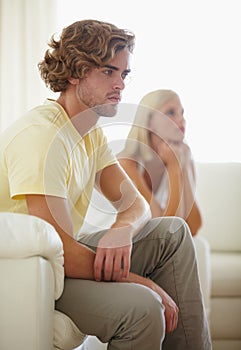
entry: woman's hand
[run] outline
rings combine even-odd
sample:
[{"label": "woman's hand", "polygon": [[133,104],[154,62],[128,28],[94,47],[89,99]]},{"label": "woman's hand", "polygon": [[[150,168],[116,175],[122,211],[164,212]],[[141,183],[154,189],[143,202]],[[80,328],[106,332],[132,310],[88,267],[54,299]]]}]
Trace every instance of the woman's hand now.
[{"label": "woman's hand", "polygon": [[173,164],[177,164],[178,162],[178,155],[177,150],[174,150],[173,146],[170,142],[168,143],[165,142],[161,140],[158,142],[157,151],[158,155],[166,166]]},{"label": "woman's hand", "polygon": [[167,167],[172,165],[176,165],[180,167],[184,167],[191,158],[191,152],[189,147],[186,143],[182,142],[175,142],[171,141],[165,142],[162,140],[160,140],[157,147],[157,151],[159,156]]}]

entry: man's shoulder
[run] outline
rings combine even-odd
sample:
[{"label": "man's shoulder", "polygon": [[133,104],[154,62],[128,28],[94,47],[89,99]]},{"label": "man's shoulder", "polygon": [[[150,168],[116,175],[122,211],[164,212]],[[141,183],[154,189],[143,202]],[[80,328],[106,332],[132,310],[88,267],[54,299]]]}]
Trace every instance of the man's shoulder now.
[{"label": "man's shoulder", "polygon": [[13,137],[16,135],[23,133],[32,133],[33,131],[41,133],[51,134],[56,133],[56,131],[63,127],[66,121],[67,117],[63,113],[61,109],[59,108],[57,104],[46,102],[31,109],[18,119],[11,125],[9,127],[5,132],[9,134]]}]

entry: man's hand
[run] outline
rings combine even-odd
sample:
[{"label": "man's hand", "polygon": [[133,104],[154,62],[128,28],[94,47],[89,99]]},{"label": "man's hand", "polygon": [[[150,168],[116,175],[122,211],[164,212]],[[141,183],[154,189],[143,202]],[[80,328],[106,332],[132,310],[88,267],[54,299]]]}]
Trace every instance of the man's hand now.
[{"label": "man's hand", "polygon": [[145,286],[148,287],[155,292],[160,296],[162,300],[162,304],[164,305],[165,309],[164,316],[165,314],[166,329],[166,333],[169,333],[175,330],[177,326],[178,320],[178,314],[179,310],[178,307],[172,298],[158,285],[153,281],[152,280],[136,274],[130,272],[129,275],[130,276],[126,279],[122,278],[118,281],[123,282],[131,282],[140,284]]},{"label": "man's hand", "polygon": [[169,333],[175,330],[177,326],[178,318],[178,314],[179,310],[176,304],[170,296],[160,287],[156,285],[155,291],[161,296],[163,305],[164,305],[165,309],[166,332],[167,333]]},{"label": "man's hand", "polygon": [[121,278],[127,278],[129,273],[130,265],[130,259],[132,248],[132,235],[127,227],[110,228],[106,233],[100,240],[97,247],[95,260],[94,267],[94,275],[96,280],[99,281],[103,280],[106,281],[115,281]]},{"label": "man's hand", "polygon": [[[165,314],[166,328],[166,333],[169,333],[175,330],[177,326],[178,320],[178,314],[179,310],[178,307],[174,301],[161,287],[151,280],[147,278],[147,283],[146,285],[153,290],[161,297],[163,305],[164,305],[165,309],[164,316]],[[137,277],[140,278],[140,276]]]},{"label": "man's hand", "polygon": [[151,218],[150,208],[147,202],[144,198],[138,191],[130,179],[118,163],[105,168],[98,173],[96,177],[96,185],[100,192],[114,205],[116,212],[116,220],[110,229],[103,236],[98,243],[94,267],[94,276],[97,281],[103,280],[106,281],[115,281],[121,277],[127,278],[129,273],[130,265],[130,260],[132,248],[132,239]]}]

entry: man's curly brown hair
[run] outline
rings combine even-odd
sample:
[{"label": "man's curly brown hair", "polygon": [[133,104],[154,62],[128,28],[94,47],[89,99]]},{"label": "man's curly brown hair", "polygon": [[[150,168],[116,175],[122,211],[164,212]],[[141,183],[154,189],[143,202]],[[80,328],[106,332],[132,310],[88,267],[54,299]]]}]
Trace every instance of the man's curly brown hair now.
[{"label": "man's curly brown hair", "polygon": [[38,65],[41,76],[45,83],[53,92],[65,91],[69,83],[68,79],[72,77],[80,79],[84,78],[89,71],[94,68],[103,66],[113,59],[117,51],[126,48],[132,53],[134,48],[135,38],[133,33],[125,29],[119,29],[114,25],[109,23],[96,20],[83,20],[74,23],[63,29],[62,33],[59,40],[55,40],[53,35],[49,44],[50,49],[46,51],[44,59]]}]

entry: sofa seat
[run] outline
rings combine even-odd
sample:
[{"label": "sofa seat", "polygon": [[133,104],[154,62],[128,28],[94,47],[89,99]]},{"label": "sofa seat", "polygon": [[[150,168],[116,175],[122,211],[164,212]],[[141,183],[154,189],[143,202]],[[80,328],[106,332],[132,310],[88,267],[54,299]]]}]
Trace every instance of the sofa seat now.
[{"label": "sofa seat", "polygon": [[[211,256],[211,273],[212,277],[211,288],[212,297],[211,302],[211,332],[214,339],[239,339],[240,336],[241,320],[241,257],[240,253],[230,252],[213,252]],[[230,324],[230,320],[232,320],[232,324]]]},{"label": "sofa seat", "polygon": [[212,278],[211,287],[212,295],[218,297],[230,296],[231,297],[241,297],[241,254],[233,252],[212,252],[211,261],[211,268]]},{"label": "sofa seat", "polygon": [[241,350],[241,231],[241,217],[240,213],[241,205],[241,188],[240,184],[241,174],[241,163],[229,162],[224,163],[214,162],[212,163],[197,163],[197,194],[203,218],[203,225],[199,233],[207,239],[210,245],[211,253],[211,283],[210,322],[213,350]]}]

